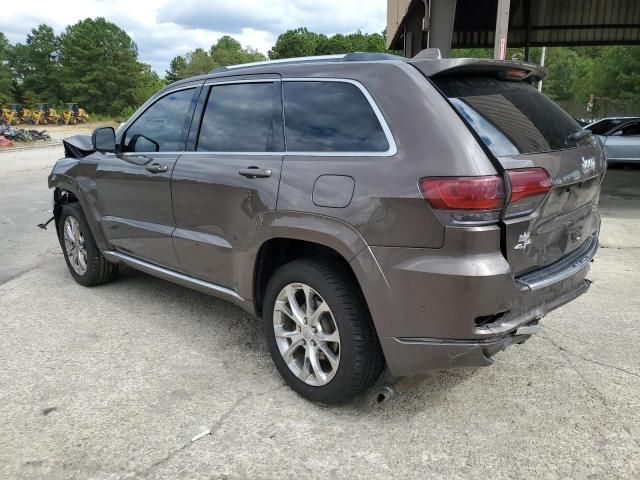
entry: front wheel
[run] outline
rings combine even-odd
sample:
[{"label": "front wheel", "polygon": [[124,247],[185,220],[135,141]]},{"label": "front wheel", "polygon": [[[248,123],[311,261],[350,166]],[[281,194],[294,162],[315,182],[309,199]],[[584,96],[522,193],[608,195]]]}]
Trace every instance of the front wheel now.
[{"label": "front wheel", "polygon": [[95,241],[81,207],[78,203],[72,203],[63,206],[59,219],[58,232],[66,263],[73,278],[80,284],[86,286],[92,286],[106,283],[114,279],[117,274],[118,265],[110,262],[104,258]]},{"label": "front wheel", "polygon": [[364,298],[350,271],[339,262],[329,258],[322,262],[315,260],[296,260],[281,267],[271,279],[267,287],[264,306],[264,330],[271,356],[280,374],[295,391],[305,398],[325,404],[336,404],[344,402],[368,388],[381,374],[384,363],[380,346]]}]

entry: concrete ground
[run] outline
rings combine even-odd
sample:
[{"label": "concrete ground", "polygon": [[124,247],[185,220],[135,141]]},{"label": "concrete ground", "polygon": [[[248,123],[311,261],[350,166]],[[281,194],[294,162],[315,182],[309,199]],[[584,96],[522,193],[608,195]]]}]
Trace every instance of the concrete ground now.
[{"label": "concrete ground", "polygon": [[[484,369],[451,371],[401,383],[397,396],[378,406],[369,393],[340,408],[320,407],[303,400],[285,386],[269,359],[258,322],[233,305],[130,270],[123,270],[118,282],[89,290],[72,282],[53,232],[34,228],[49,216],[50,195],[45,182],[51,166],[61,152],[61,146],[0,153],[0,332],[0,479],[261,478],[626,479],[640,478],[640,255],[634,238],[640,234],[640,170],[610,170],[602,197],[603,230],[609,237],[608,246],[600,251],[589,278],[595,280],[589,293],[545,318],[543,334],[498,355],[494,366]],[[212,432],[193,443],[190,439],[206,429]],[[622,223],[629,231],[621,235],[617,229]]]}]

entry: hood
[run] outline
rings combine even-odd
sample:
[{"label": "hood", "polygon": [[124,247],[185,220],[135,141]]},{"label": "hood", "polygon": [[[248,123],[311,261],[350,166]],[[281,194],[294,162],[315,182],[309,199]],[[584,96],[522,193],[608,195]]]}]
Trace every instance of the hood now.
[{"label": "hood", "polygon": [[94,147],[93,149],[91,135],[76,135],[63,140],[65,152],[65,158],[83,158],[95,152]]}]

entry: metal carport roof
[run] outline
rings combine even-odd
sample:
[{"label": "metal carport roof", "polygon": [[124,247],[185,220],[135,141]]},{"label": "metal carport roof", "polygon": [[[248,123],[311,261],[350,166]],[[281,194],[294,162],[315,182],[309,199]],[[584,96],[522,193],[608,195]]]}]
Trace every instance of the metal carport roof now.
[{"label": "metal carport roof", "polygon": [[[511,0],[509,19],[508,43],[509,47],[540,46],[600,45],[613,44],[640,44],[640,0]],[[452,40],[452,48],[479,47],[490,48],[494,46],[494,38],[496,26],[496,13],[498,0],[457,0],[456,4]],[[388,0],[387,38],[389,47],[395,49],[403,49],[404,23],[413,16],[424,16],[430,0]]]}]

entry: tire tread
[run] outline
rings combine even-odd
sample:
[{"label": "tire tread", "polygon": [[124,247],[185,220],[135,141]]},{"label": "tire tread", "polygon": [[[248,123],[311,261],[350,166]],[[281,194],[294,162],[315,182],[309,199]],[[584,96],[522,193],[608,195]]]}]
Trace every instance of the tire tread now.
[{"label": "tire tread", "polygon": [[84,238],[87,257],[88,270],[84,276],[77,275],[71,266],[65,254],[65,259],[72,275],[77,282],[85,286],[95,286],[107,283],[113,281],[117,275],[118,269],[118,264],[110,262],[103,256],[99,249],[91,232],[90,228],[83,211],[79,203],[75,202],[63,206],[59,219],[59,233],[61,246],[64,252],[64,234],[63,230],[64,220],[69,216],[74,216],[80,225]]},{"label": "tire tread", "polygon": [[367,389],[378,379],[384,367],[384,358],[366,301],[353,274],[344,263],[332,258],[328,257],[321,260],[313,259],[303,259],[295,260],[282,266],[279,271],[284,269],[296,271],[303,269],[311,271],[326,282],[326,286],[330,288],[342,304],[345,314],[343,320],[350,323],[353,334],[353,360],[354,372],[349,385],[344,385],[340,392],[331,399],[327,399],[322,403],[335,404],[342,403]]}]

